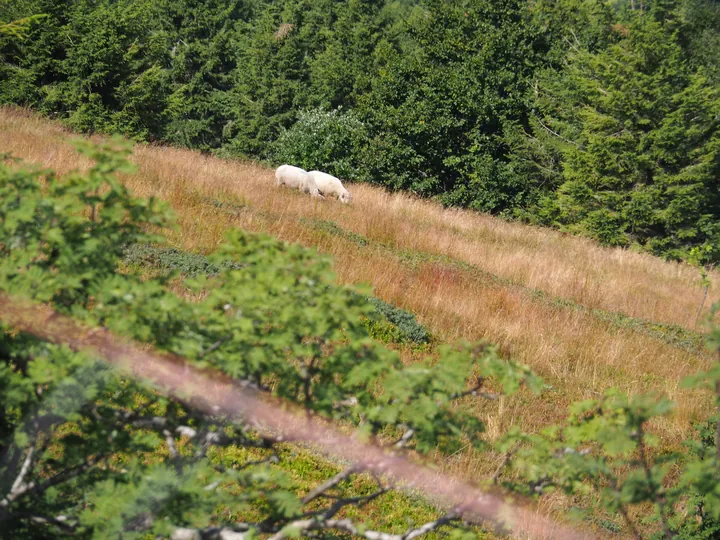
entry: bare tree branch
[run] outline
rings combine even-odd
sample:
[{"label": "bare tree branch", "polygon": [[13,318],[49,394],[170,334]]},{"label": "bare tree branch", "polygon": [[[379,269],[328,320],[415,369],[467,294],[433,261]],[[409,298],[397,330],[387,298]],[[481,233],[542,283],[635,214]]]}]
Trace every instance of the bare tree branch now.
[{"label": "bare tree branch", "polygon": [[[618,510],[621,516],[622,516],[632,535],[636,540],[642,540],[642,536],[638,530],[635,524],[630,517],[624,504],[620,503],[618,507]],[[614,477],[611,476],[607,478],[609,484],[612,489],[619,493],[619,487],[617,481]],[[599,487],[597,482],[594,482],[595,487],[598,488]]]},{"label": "bare tree branch", "polygon": [[568,143],[580,148],[580,145],[575,142],[568,139],[564,137],[547,126],[542,122],[538,116],[537,120],[541,126],[542,127],[547,131],[553,135]]},{"label": "bare tree branch", "polygon": [[515,452],[519,449],[520,445],[516,444],[513,448],[505,452],[503,459],[497,468],[492,477],[492,483],[497,486],[499,478],[503,471],[510,461]]},{"label": "bare tree branch", "polygon": [[179,456],[175,443],[175,439],[173,434],[168,430],[163,430],[163,435],[165,436],[165,440],[167,445],[172,459],[177,459]]},{"label": "bare tree branch", "polygon": [[493,393],[483,392],[481,390],[485,381],[484,377],[480,377],[476,385],[471,389],[467,391],[461,392],[454,394],[450,397],[451,400],[455,400],[460,399],[464,397],[471,396],[477,396],[493,400],[498,399],[502,395]]},{"label": "bare tree branch", "polygon": [[170,536],[170,540],[243,540],[246,533],[250,530],[250,526],[246,524],[238,524],[232,527],[212,527],[205,529],[178,528],[173,531]]},{"label": "bare tree branch", "polygon": [[61,529],[65,534],[73,534],[76,530],[74,523],[73,525],[72,519],[64,515],[60,515],[53,517],[30,512],[14,512],[10,514],[14,517],[19,517],[26,518],[36,523],[47,524],[55,526]]},{"label": "bare tree branch", "polygon": [[450,399],[455,400],[460,399],[469,396],[475,396],[480,397],[491,400],[496,400],[500,398],[503,394],[484,392],[480,390],[481,385],[478,385],[477,387],[471,390],[453,395]]},{"label": "bare tree branch", "polygon": [[230,338],[228,337],[217,340],[215,343],[214,343],[207,349],[201,353],[198,357],[200,359],[209,354],[217,349]]},{"label": "bare tree branch", "polygon": [[335,516],[343,507],[351,505],[354,506],[362,506],[382,495],[388,492],[390,488],[382,487],[379,490],[369,495],[342,499],[337,500],[331,507],[324,511],[319,512],[317,513],[322,515],[324,520],[327,520]]},{"label": "bare tree branch", "polygon": [[328,490],[336,486],[344,480],[351,476],[353,474],[357,472],[356,468],[353,466],[343,471],[342,471],[322,484],[317,487],[305,496],[302,500],[302,504],[307,504],[318,497],[323,494]]},{"label": "bare tree branch", "polygon": [[83,473],[94,466],[100,461],[105,458],[108,454],[102,454],[95,457],[91,457],[86,461],[80,465],[61,472],[53,476],[44,482],[40,483],[31,482],[28,484],[24,484],[17,489],[15,493],[11,493],[0,502],[0,507],[7,507],[16,499],[26,494],[41,493],[53,486],[67,481]]},{"label": "bare tree branch", "polygon": [[404,433],[398,441],[394,444],[393,445],[394,448],[403,448],[409,441],[413,436],[416,432],[414,430],[410,428]]},{"label": "bare tree branch", "polygon": [[449,512],[449,513],[434,521],[425,524],[415,529],[413,529],[405,533],[402,537],[403,540],[411,540],[433,531],[442,526],[458,519],[458,515],[454,512]]},{"label": "bare tree branch", "polygon": [[298,520],[290,523],[280,531],[268,539],[270,540],[281,540],[289,534],[292,529],[304,532],[315,530],[326,530],[333,529],[343,531],[358,537],[370,540],[411,540],[433,531],[440,527],[458,519],[457,515],[451,512],[443,517],[401,534],[391,534],[378,531],[368,530],[362,530],[356,526],[353,522],[347,519],[337,520],[318,520],[314,519]]},{"label": "bare tree branch", "polygon": [[674,536],[670,527],[666,511],[666,503],[664,491],[661,485],[657,485],[653,478],[650,464],[646,452],[646,444],[644,427],[641,422],[638,427],[638,447],[641,463],[645,472],[646,479],[648,486],[653,492],[654,503],[657,504],[663,528],[664,536],[669,539]]},{"label": "bare tree branch", "polygon": [[166,428],[167,422],[167,418],[158,416],[152,417],[141,417],[136,419],[132,421],[131,425],[135,427],[147,429],[154,429],[161,430]]},{"label": "bare tree branch", "polygon": [[18,492],[24,484],[24,479],[31,466],[34,453],[34,447],[30,446],[27,454],[24,461],[19,474],[15,480],[11,488],[10,494],[11,496]]},{"label": "bare tree branch", "polygon": [[44,523],[52,525],[58,527],[66,533],[71,534],[75,532],[75,527],[69,523],[68,524],[66,516],[56,516],[56,517],[37,515],[33,515],[29,517],[33,521],[39,523]]}]

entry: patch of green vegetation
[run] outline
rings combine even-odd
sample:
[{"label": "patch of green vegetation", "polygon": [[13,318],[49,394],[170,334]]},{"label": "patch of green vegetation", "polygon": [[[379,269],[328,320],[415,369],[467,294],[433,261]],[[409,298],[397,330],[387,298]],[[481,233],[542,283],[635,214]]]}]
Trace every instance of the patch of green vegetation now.
[{"label": "patch of green vegetation", "polygon": [[[176,248],[171,248],[142,244],[137,244],[126,247],[124,262],[129,265],[148,267],[165,271],[176,271],[183,275],[188,276],[206,275],[210,276],[217,275],[222,268],[208,259],[205,255],[181,250]],[[409,343],[421,345],[429,343],[432,339],[429,331],[417,321],[412,313],[373,297],[366,297],[367,301],[374,306],[379,319],[368,319],[367,323],[368,329],[374,338],[387,343]],[[239,268],[243,266],[239,263],[223,263],[223,267],[230,268]]]},{"label": "patch of green vegetation", "polygon": [[[126,248],[124,262],[129,265],[149,267],[166,271],[177,271],[186,276],[208,275],[210,276],[218,274],[222,268],[211,262],[204,255],[171,248],[142,244],[134,244]],[[243,265],[238,263],[223,263],[222,267],[239,268]]]},{"label": "patch of green vegetation", "polygon": [[211,205],[218,209],[222,210],[233,215],[239,215],[243,210],[247,210],[250,206],[244,201],[240,202],[236,202],[222,201],[211,197],[203,196],[202,201],[207,204]]},{"label": "patch of green vegetation", "polygon": [[374,297],[367,297],[368,301],[375,307],[376,311],[383,315],[397,330],[403,338],[418,344],[429,343],[431,339],[431,335],[424,326],[417,322],[414,314]]},{"label": "patch of green vegetation", "polygon": [[[702,333],[693,331],[678,325],[667,324],[600,309],[593,309],[568,299],[551,295],[541,290],[525,286],[511,279],[498,276],[476,265],[445,255],[434,254],[403,248],[395,248],[345,229],[331,220],[300,218],[299,222],[319,232],[347,240],[362,248],[373,248],[386,251],[404,263],[416,269],[420,264],[437,264],[446,265],[464,272],[485,283],[500,287],[509,287],[528,295],[532,300],[556,307],[587,313],[599,320],[618,328],[637,332],[675,347],[701,355],[708,354],[705,344],[706,336]],[[422,338],[418,340],[411,336],[421,335],[411,330],[404,333],[397,325],[389,326],[384,322],[370,323],[370,330],[375,338],[385,342],[400,342],[427,343]],[[227,211],[231,204],[208,198],[208,202]],[[399,314],[397,320],[405,320],[405,315]],[[413,326],[413,322],[408,322],[408,329]]]},{"label": "patch of green vegetation", "polygon": [[348,240],[357,245],[363,247],[368,246],[375,243],[373,241],[360,234],[344,229],[335,222],[328,220],[324,220],[300,218],[299,222],[303,224],[308,225],[315,230],[324,232],[330,235],[342,238]]},{"label": "patch of green vegetation", "polygon": [[[367,521],[371,515],[372,526],[392,534],[401,534],[421,524],[432,521],[439,510],[420,496],[409,492],[391,491],[383,497],[371,502],[360,508],[346,508],[341,516],[358,522]],[[269,461],[269,468],[289,477],[299,494],[305,495],[322,483],[341,472],[344,467],[340,464],[314,454],[306,449],[292,445],[284,445],[277,448],[277,459]],[[221,448],[214,448],[210,458],[211,463],[230,468],[241,466],[246,463],[268,459],[272,454],[266,450],[236,446]],[[345,490],[346,496],[366,496],[377,490],[377,483],[369,474],[360,474],[342,482],[339,486]],[[478,526],[471,529],[479,538],[495,538],[491,534],[482,530]],[[424,539],[442,538],[444,535],[436,533],[423,534]],[[222,512],[224,508],[219,508],[217,512]]]},{"label": "patch of green vegetation", "polygon": [[[22,492],[16,486],[3,492],[3,538],[48,538],[64,535],[106,538],[210,537],[226,526],[250,536],[289,536],[346,537],[330,519],[357,516],[353,528],[384,526],[405,534],[410,526],[437,519],[439,509],[398,492],[385,475],[394,471],[363,460],[372,478],[350,469],[333,485],[315,485],[349,464],[306,457],[314,448],[291,448],[270,420],[257,431],[252,409],[240,414],[215,395],[215,374],[244,382],[283,403],[293,404],[350,430],[362,421],[361,436],[399,454],[395,438],[401,434],[405,450],[413,456],[455,455],[466,448],[489,452],[483,420],[457,400],[479,379],[492,378],[507,396],[524,386],[538,393],[544,383],[527,368],[501,358],[494,348],[469,345],[439,348],[437,356],[407,366],[396,352],[369,338],[364,321],[374,318],[375,308],[356,292],[335,283],[330,259],[301,246],[233,229],[208,262],[203,256],[160,247],[168,240],[152,232],[174,229],[169,206],[156,199],[136,199],[116,176],[131,171],[128,143],[118,140],[75,143],[92,164],[87,172],[74,172],[61,179],[49,171],[0,164],[0,290],[36,305],[74,318],[87,335],[88,349],[64,344],[69,323],[47,319],[20,329],[6,319],[0,337],[3,358],[0,362],[0,445],[8,458],[0,464],[0,477],[15,478],[22,462],[21,479],[52,479]],[[184,359],[186,369],[169,380],[141,370],[138,377],[100,361],[114,336]],[[189,298],[166,285],[181,269],[192,273],[221,271],[211,279],[186,280],[192,291],[208,293]],[[466,539],[478,537],[455,517],[438,533]],[[229,454],[224,468],[211,460],[214,452]],[[38,429],[38,411],[51,411],[52,418]],[[166,275],[140,264],[173,270]],[[103,327],[103,336],[90,330]]]},{"label": "patch of green vegetation", "polygon": [[708,354],[705,344],[706,336],[678,325],[667,324],[634,317],[621,313],[598,309],[593,309],[568,299],[551,295],[541,290],[527,287],[513,280],[495,275],[473,264],[444,255],[433,254],[407,249],[397,249],[372,240],[351,231],[347,231],[334,222],[325,220],[312,220],[301,218],[301,222],[329,234],[349,240],[361,247],[371,247],[387,251],[401,261],[414,267],[424,264],[442,264],[465,272],[489,284],[516,289],[527,295],[533,300],[552,306],[584,312],[617,328],[626,329],[638,332],[678,348],[698,354]]},{"label": "patch of green vegetation", "polygon": [[699,354],[707,354],[707,349],[705,344],[706,338],[704,334],[690,330],[679,325],[668,324],[630,316],[622,313],[598,309],[592,309],[569,300],[552,296],[540,290],[527,288],[527,291],[532,297],[552,305],[588,313],[600,320],[608,323],[618,328],[626,329],[638,332],[676,347]]}]

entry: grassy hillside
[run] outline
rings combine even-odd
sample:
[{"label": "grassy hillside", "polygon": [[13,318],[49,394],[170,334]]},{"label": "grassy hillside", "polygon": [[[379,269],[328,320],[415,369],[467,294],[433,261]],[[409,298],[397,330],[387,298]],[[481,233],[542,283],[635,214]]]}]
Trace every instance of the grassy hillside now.
[{"label": "grassy hillside", "polygon": [[[179,216],[180,229],[167,232],[176,248],[200,252],[212,251],[230,227],[266,232],[284,240],[296,241],[333,256],[338,277],[345,283],[371,283],[377,297],[413,312],[439,342],[460,338],[485,339],[498,344],[505,355],[533,367],[553,388],[538,397],[522,392],[515,398],[477,404],[477,412],[487,420],[490,438],[516,423],[531,431],[565,416],[568,403],[596,396],[611,386],[630,392],[659,390],[678,402],[678,413],[655,426],[667,446],[675,444],[688,432],[690,421],[708,410],[710,396],[679,389],[679,378],[707,367],[711,360],[702,347],[701,327],[695,328],[695,315],[703,295],[697,269],[626,251],[602,248],[592,242],[545,229],[515,224],[467,211],[444,209],[437,205],[364,185],[349,186],[355,199],[347,207],[330,200],[318,202],[296,192],[275,187],[272,171],[256,164],[210,158],[193,151],[139,145],[133,157],[139,166],[137,174],[126,176],[126,183],[139,195],[155,195],[169,201]],[[0,110],[0,151],[63,172],[87,165],[66,141],[70,134],[57,125],[15,108]],[[498,465],[467,450],[443,459],[445,468],[471,478],[484,476]],[[720,298],[720,273],[715,272],[705,309]],[[403,351],[406,362],[411,362],[415,353],[410,347]]]}]

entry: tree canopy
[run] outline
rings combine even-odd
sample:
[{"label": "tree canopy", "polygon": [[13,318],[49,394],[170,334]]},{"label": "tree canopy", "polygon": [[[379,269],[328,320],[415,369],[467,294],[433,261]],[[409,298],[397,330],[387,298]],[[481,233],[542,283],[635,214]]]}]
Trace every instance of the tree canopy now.
[{"label": "tree canopy", "polygon": [[286,159],[357,181],[367,181],[437,199],[447,205],[462,206],[550,225],[593,237],[609,245],[635,246],[670,258],[686,258],[691,248],[702,248],[706,262],[718,261],[718,96],[720,80],[716,59],[720,53],[720,7],[711,0],[565,0],[558,2],[435,0],[410,1],[202,0],[62,0],[23,0],[0,7],[0,20],[12,21],[43,14],[42,20],[30,20],[26,38],[0,41],[0,102],[27,105],[62,119],[80,131],[118,132],[137,139],[164,142],[221,154],[274,161]]}]

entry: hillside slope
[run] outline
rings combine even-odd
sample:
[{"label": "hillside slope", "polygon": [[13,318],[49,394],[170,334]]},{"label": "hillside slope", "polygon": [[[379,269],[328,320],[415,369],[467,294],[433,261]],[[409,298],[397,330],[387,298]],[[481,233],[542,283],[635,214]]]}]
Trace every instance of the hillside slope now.
[{"label": "hillside slope", "polygon": [[[439,341],[486,339],[501,346],[502,353],[534,368],[553,388],[539,397],[524,393],[512,399],[477,404],[478,413],[487,418],[491,438],[515,423],[532,430],[564,417],[568,403],[595,396],[611,386],[634,393],[656,388],[678,401],[678,414],[656,426],[666,444],[675,444],[689,428],[689,421],[707,409],[710,397],[680,390],[679,379],[710,364],[693,323],[703,294],[696,269],[644,255],[599,247],[591,242],[549,230],[512,223],[466,211],[444,209],[432,203],[362,185],[350,186],[355,199],[347,206],[331,201],[315,201],[294,191],[275,188],[272,171],[258,165],[207,157],[188,150],[138,145],[133,156],[140,169],[125,181],[139,195],[156,195],[170,202],[178,214],[180,230],[168,232],[173,243],[181,249],[211,252],[231,226],[265,232],[288,241],[296,241],[333,256],[339,279],[346,283],[371,283],[378,297],[414,312]],[[87,165],[67,141],[70,134],[59,126],[19,109],[0,109],[0,151],[63,172]],[[480,461],[470,452],[461,452],[447,460],[445,467],[473,475],[483,475],[495,465]],[[720,298],[720,272],[711,274],[713,284],[703,311]],[[412,362],[413,350],[406,350],[406,360]]]}]

